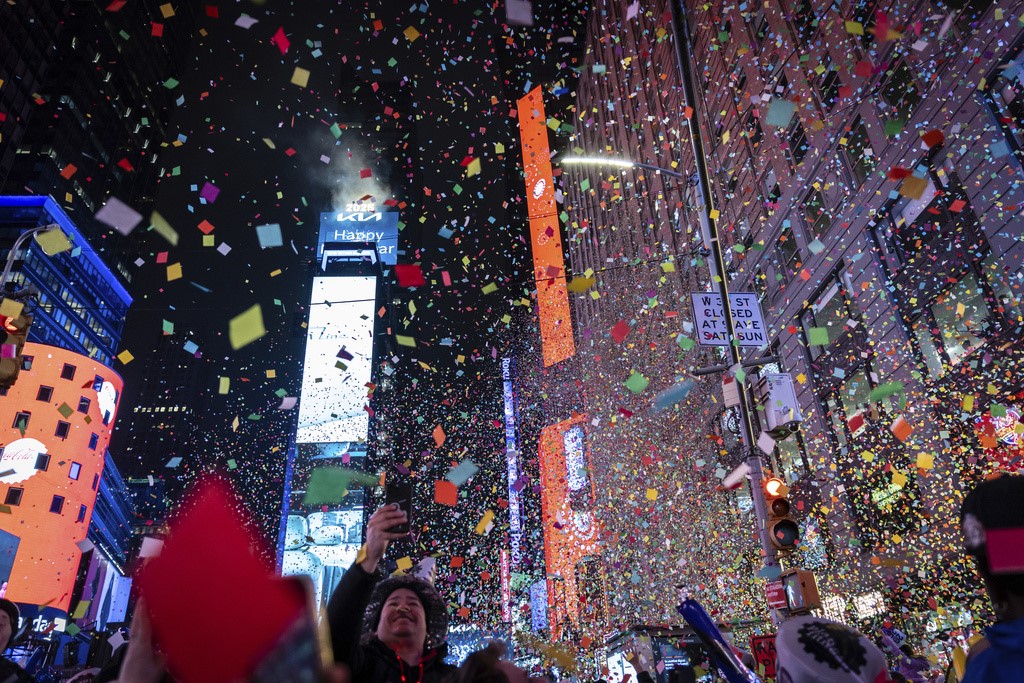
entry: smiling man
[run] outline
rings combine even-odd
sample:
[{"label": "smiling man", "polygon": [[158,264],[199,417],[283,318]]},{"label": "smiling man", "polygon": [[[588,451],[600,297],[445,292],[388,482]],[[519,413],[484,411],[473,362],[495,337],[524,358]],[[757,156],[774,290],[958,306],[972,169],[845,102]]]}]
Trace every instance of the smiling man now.
[{"label": "smiling man", "polygon": [[443,662],[449,619],[444,601],[431,583],[413,576],[397,576],[385,579],[375,573],[389,542],[408,535],[389,530],[407,521],[405,513],[395,505],[386,505],[375,512],[368,521],[365,547],[360,560],[346,572],[330,600],[327,609],[335,660],[350,667],[353,681],[372,683],[436,683],[456,669]]}]

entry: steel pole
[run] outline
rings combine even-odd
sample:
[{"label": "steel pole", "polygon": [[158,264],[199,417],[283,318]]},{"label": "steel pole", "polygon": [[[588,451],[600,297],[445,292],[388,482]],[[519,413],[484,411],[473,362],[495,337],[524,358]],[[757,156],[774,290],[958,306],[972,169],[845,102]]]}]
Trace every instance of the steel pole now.
[{"label": "steel pole", "polygon": [[[729,352],[733,367],[743,367],[741,353],[735,337],[735,324],[729,303],[728,281],[715,215],[715,200],[711,187],[699,121],[694,74],[689,59],[690,51],[685,12],[682,0],[669,0],[677,58],[683,84],[686,103],[693,111],[688,121],[699,184],[704,201],[704,210],[701,216],[710,255],[710,273],[721,297],[727,330],[730,339]],[[776,573],[779,566],[777,550],[770,540],[766,526],[768,518],[768,507],[761,484],[764,478],[764,462],[755,450],[754,431],[748,393],[744,387],[739,387],[739,405],[745,461],[750,469],[750,489],[765,566],[769,574]],[[777,619],[773,610],[772,619]]]},{"label": "steel pole", "polygon": [[26,240],[38,233],[47,231],[60,227],[55,224],[50,224],[33,228],[19,235],[11,249],[8,255],[2,275],[0,275],[0,295],[5,290],[12,268],[18,252]]}]

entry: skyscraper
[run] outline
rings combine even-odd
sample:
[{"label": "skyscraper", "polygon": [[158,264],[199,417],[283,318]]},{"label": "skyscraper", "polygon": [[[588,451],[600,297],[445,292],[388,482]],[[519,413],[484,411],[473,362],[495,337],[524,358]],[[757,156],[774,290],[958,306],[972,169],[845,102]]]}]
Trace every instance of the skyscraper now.
[{"label": "skyscraper", "polygon": [[155,348],[144,360],[144,371],[140,383],[130,394],[136,397],[131,406],[124,411],[124,422],[113,436],[113,449],[126,470],[133,472],[182,472],[198,464],[192,439],[203,411],[203,397],[209,377],[208,363],[190,344],[188,340],[174,335],[161,335],[156,342]]},{"label": "skyscraper", "polygon": [[193,0],[171,3],[149,0],[126,3],[92,1],[44,0],[28,3],[2,3],[0,10],[0,194],[52,195],[125,282],[130,281],[132,256],[121,236],[95,221],[94,215],[112,195],[148,217],[159,174],[158,155],[167,138],[167,126],[178,95],[176,89],[196,26],[200,2]]}]

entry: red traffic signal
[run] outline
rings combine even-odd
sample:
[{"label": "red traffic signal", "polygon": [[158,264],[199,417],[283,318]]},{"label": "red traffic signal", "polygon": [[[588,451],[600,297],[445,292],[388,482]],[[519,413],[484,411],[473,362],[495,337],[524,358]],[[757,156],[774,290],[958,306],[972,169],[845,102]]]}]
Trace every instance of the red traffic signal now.
[{"label": "red traffic signal", "polygon": [[0,341],[0,387],[8,387],[13,386],[20,372],[22,361],[22,353],[32,321],[32,316],[24,314],[14,317],[8,317],[0,316],[4,338]]},{"label": "red traffic signal", "polygon": [[768,509],[768,518],[765,523],[771,543],[780,550],[791,550],[795,549],[799,541],[800,532],[799,525],[790,515],[792,507],[788,498],[789,488],[781,478],[775,477],[769,477],[763,481],[763,488]]}]

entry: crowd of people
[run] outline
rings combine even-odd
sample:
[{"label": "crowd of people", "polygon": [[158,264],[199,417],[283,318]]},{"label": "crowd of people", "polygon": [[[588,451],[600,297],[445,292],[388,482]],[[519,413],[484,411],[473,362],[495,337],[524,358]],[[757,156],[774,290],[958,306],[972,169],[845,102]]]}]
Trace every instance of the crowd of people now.
[{"label": "crowd of people", "polygon": [[[528,673],[506,659],[506,646],[497,641],[469,655],[459,667],[446,662],[449,617],[444,600],[430,581],[407,573],[386,577],[379,570],[389,543],[407,535],[392,530],[407,521],[405,512],[394,505],[384,505],[369,518],[363,550],[331,596],[327,609],[333,662],[316,672],[297,670],[287,680],[328,683],[524,683],[545,678]],[[976,642],[966,657],[965,670],[956,676],[963,683],[1024,683],[1024,475],[999,475],[982,482],[963,501],[961,518],[965,552],[974,559],[990,600],[995,621]],[[930,671],[929,663],[885,634],[878,644],[849,626],[815,616],[800,616],[783,621],[776,636],[777,683],[889,683],[952,680]],[[137,608],[130,640],[104,670],[72,679],[79,682],[162,683],[172,680],[153,637],[145,607]],[[19,616],[16,604],[0,598],[0,649],[5,650],[17,635]],[[35,679],[11,661],[0,658],[0,683],[29,683]],[[633,656],[637,681],[654,681],[658,676],[651,662]],[[722,673],[730,681],[757,680],[737,670]],[[696,680],[692,671],[673,680]]]}]

